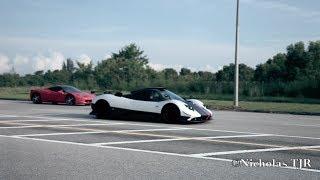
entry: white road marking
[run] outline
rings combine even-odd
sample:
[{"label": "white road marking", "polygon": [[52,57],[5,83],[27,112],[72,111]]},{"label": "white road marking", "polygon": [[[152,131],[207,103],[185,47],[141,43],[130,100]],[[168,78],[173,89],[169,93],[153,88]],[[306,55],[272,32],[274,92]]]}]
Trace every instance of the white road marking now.
[{"label": "white road marking", "polygon": [[[46,118],[49,120],[38,120],[41,121],[61,121],[65,120],[72,121],[84,121],[97,122],[101,123],[105,122],[104,120],[100,120],[84,119],[77,119],[63,118],[59,118],[43,116],[20,116],[4,114],[0,114],[0,118],[1,116],[6,117],[18,117],[37,118]],[[261,134],[259,133],[252,132],[234,131],[229,130],[213,129],[195,128],[190,128],[190,130],[210,131],[221,132],[239,133],[246,134]],[[283,137],[297,138],[312,139],[319,140],[320,138],[316,137],[297,136],[284,135],[278,134],[271,134],[269,135]],[[151,124],[146,124],[134,123],[122,122],[125,123],[127,125],[146,126],[155,127],[171,127],[172,129],[172,126],[157,125]],[[22,122],[27,121],[31,121],[29,120],[19,120]],[[31,120],[34,121],[38,121],[36,120]],[[177,126],[174,127],[178,128]]]},{"label": "white road marking", "polygon": [[[210,131],[226,132],[234,133],[253,134],[262,134],[260,133],[249,132],[237,131],[224,130],[216,129],[211,129],[195,128],[190,128],[191,130],[195,130]],[[315,137],[299,136],[286,135],[276,134],[271,134],[267,133],[271,136],[287,137],[294,138],[310,139],[316,140],[320,140],[320,137]]]},{"label": "white road marking", "polygon": [[[96,121],[87,120],[71,119],[64,119],[58,118],[60,119],[29,119],[23,120],[25,119],[12,120],[0,121],[1,123],[4,122],[4,123],[11,122],[41,122],[41,121],[45,122],[52,121],[52,122],[57,121],[73,121],[77,122],[79,121],[84,122],[84,121],[88,122],[88,121],[92,122],[96,122]],[[103,122],[99,121],[97,122],[102,123]]]},{"label": "white road marking", "polygon": [[177,138],[160,139],[144,140],[126,141],[115,142],[97,143],[92,143],[95,145],[110,145],[123,144],[140,143],[157,142],[166,142],[173,141],[190,140],[195,140],[212,139],[225,139],[229,138],[244,137],[253,137],[270,136],[267,134],[260,134],[258,135],[247,135],[229,136],[212,136],[206,137],[208,136],[200,137],[195,137]]},{"label": "white road marking", "polygon": [[35,134],[31,134],[15,135],[12,136],[16,137],[28,137],[43,136],[49,136],[64,135],[73,135],[80,134],[78,135],[83,134],[92,134],[101,133],[105,133],[105,131],[100,131],[96,130],[98,131],[84,131],[76,132],[60,133],[51,133]]},{"label": "white road marking", "polygon": [[90,134],[107,133],[130,132],[141,132],[158,131],[180,130],[184,130],[184,128],[172,128],[170,129],[148,129],[130,130],[116,130],[112,131],[104,130],[91,131],[73,132],[59,133],[55,133],[37,134],[31,134],[15,135],[13,136],[20,137],[26,137],[41,136],[45,136],[62,135],[66,135],[83,134]]},{"label": "white road marking", "polygon": [[12,126],[4,127],[0,127],[0,129],[13,129],[28,128],[41,127],[41,125],[23,125],[21,126]]},{"label": "white road marking", "polygon": [[14,115],[0,114],[0,117],[19,117],[15,115]]},{"label": "white road marking", "polygon": [[320,125],[307,125],[301,124],[297,124],[296,124],[287,123],[282,125],[286,125],[293,126],[308,127],[320,127]]},{"label": "white road marking", "polygon": [[[186,157],[193,157],[186,154],[170,153],[166,152],[154,151],[145,150],[135,149],[125,148],[109,146],[102,146],[98,145],[81,143],[65,141],[52,140],[46,139],[42,139],[26,137],[16,136],[12,136],[0,135],[0,137],[12,138],[17,139],[30,140],[37,141],[50,142],[54,143],[67,144],[85,146],[101,148],[114,149],[118,149],[134,151],[139,152],[146,152],[158,154],[171,155]],[[221,160],[229,162],[231,162],[231,160],[219,158],[203,157],[194,157],[197,158],[204,159]]]},{"label": "white road marking", "polygon": [[[62,120],[75,121],[84,121],[88,122],[88,121],[92,122],[96,122],[101,123],[105,122],[105,120],[101,120],[83,119],[76,119],[62,118],[58,118],[42,116],[12,116],[14,117],[18,117],[37,118],[48,118],[51,120],[45,120],[48,121],[53,121],[57,120],[64,121]],[[240,133],[241,134],[262,134],[260,133],[250,132],[236,131],[228,130],[214,129],[196,128],[188,128],[191,130],[209,131],[220,132]],[[147,126],[154,127],[160,127],[180,128],[177,126],[171,126],[159,125],[149,124],[131,123],[121,121],[126,125]],[[320,137],[313,137],[299,136],[295,136],[276,134],[271,134],[269,135],[283,137],[298,138],[309,139],[320,140]],[[0,117],[3,116],[10,116],[12,115],[3,114],[1,115],[0,113]],[[28,121],[30,120],[23,120],[20,122]],[[38,120],[33,120],[36,121]]]},{"label": "white road marking", "polygon": [[284,137],[293,138],[308,139],[316,140],[320,140],[320,138],[314,137],[299,136],[284,135],[276,134],[272,134],[273,136]]},{"label": "white road marking", "polygon": [[[45,125],[26,125],[16,126],[0,127],[0,129],[17,129],[26,128],[43,127],[71,127],[84,126],[88,126],[105,125],[121,125],[124,123],[105,123],[103,124],[69,124],[59,125],[61,124],[57,125],[49,125],[51,124]],[[15,124],[18,125],[20,124]]]},{"label": "white road marking", "polygon": [[315,145],[313,146],[304,146],[286,147],[273,148],[261,149],[243,150],[230,151],[218,152],[206,153],[192,154],[189,155],[197,157],[206,156],[222,155],[239,154],[247,153],[264,152],[270,152],[279,151],[296,150],[303,150],[316,148],[320,148],[320,145]]},{"label": "white road marking", "polygon": [[152,131],[150,132],[155,131],[172,131],[183,130],[187,130],[191,128],[170,128],[166,129],[162,128],[160,129],[148,129],[132,130],[120,130],[116,132],[147,132]]},{"label": "white road marking", "polygon": [[[104,123],[107,121],[105,120],[100,120],[88,118],[89,119],[76,119],[64,118],[60,118],[44,116],[11,116],[14,117],[20,117],[31,118],[35,118],[39,120],[32,119],[30,120],[16,120],[0,121],[1,122],[16,122],[40,121],[80,121],[91,122]],[[174,126],[167,126],[161,125],[149,124],[131,123],[125,122],[125,120],[123,120],[123,123],[125,123],[128,125],[144,126],[149,127],[168,127],[172,128]],[[8,116],[6,115],[1,115],[0,113],[0,117],[3,116]],[[175,128],[180,128],[176,126]],[[110,120],[113,121],[115,120]]]},{"label": "white road marking", "polygon": [[189,138],[180,138],[172,139],[174,138],[171,138],[167,139],[157,139],[147,140],[143,140],[127,141],[114,142],[100,143],[92,143],[92,145],[100,146],[109,145],[125,144],[138,143],[156,142],[164,142],[173,141],[182,140],[191,139]]},{"label": "white road marking", "polygon": [[[12,138],[25,140],[38,141],[54,143],[66,144],[73,145],[90,147],[99,148],[103,148],[110,149],[127,151],[138,152],[154,154],[165,155],[183,157],[190,158],[194,158],[206,160],[213,160],[227,162],[231,162],[234,160],[230,159],[211,157],[199,156],[194,156],[186,154],[173,153],[157,151],[146,150],[129,148],[118,147],[110,146],[104,146],[89,144],[72,142],[43,139],[32,138],[26,137],[8,136],[4,135],[0,135],[0,137]],[[276,168],[305,171],[320,173],[320,170],[316,169],[312,169],[304,168],[297,169],[296,167],[288,167],[281,166],[277,167],[274,168]]]}]

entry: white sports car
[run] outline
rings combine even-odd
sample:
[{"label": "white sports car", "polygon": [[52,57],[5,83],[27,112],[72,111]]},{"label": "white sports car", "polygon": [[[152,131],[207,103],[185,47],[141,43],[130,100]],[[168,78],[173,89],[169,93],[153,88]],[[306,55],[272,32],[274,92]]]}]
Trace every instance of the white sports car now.
[{"label": "white sports car", "polygon": [[166,122],[203,122],[212,118],[212,112],[204,106],[204,105],[201,101],[194,99],[184,99],[170,91],[164,88],[160,87],[154,88],[147,88],[134,91],[133,90],[130,94],[124,95],[120,93],[112,94],[106,94],[100,95],[94,98],[91,105],[92,111],[90,114],[96,115],[97,118],[107,117],[108,118],[119,118],[128,119],[133,118],[137,119],[146,118],[157,118],[162,120]]}]

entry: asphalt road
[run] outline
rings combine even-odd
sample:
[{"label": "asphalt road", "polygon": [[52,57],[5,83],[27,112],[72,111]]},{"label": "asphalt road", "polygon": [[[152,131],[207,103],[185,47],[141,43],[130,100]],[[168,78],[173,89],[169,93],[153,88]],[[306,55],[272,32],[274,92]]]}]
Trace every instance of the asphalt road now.
[{"label": "asphalt road", "polygon": [[0,100],[0,179],[142,179],[320,179],[320,116],[310,116],[239,112],[218,111],[214,112],[214,120],[206,123],[185,125],[173,124],[166,124],[152,121],[98,120],[87,114],[91,111],[89,106],[71,106],[46,104],[36,105],[29,102]]}]

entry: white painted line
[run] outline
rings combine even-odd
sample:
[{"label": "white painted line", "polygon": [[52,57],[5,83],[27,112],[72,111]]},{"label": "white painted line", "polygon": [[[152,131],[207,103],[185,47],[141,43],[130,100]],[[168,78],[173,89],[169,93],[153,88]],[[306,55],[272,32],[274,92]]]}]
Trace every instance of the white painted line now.
[{"label": "white painted line", "polygon": [[[189,128],[192,130],[196,130],[211,131],[226,132],[234,133],[253,134],[261,134],[259,133],[248,132],[236,131],[225,130],[211,129],[205,129],[199,128],[201,129],[197,128]],[[271,136],[287,137],[292,138],[298,138],[307,139],[320,140],[320,137],[315,137],[299,136],[284,135],[278,134],[271,134],[267,133]]]},{"label": "white painted line", "polygon": [[65,135],[73,135],[80,134],[78,135],[85,134],[90,134],[101,133],[105,133],[105,131],[79,131],[81,132],[76,132],[60,133],[52,133],[36,134],[29,134],[17,135],[13,135],[13,137],[30,137],[45,136],[50,136]]},{"label": "white painted line", "polygon": [[101,123],[92,124],[88,123],[90,124],[73,124],[57,125],[43,125],[41,126],[50,127],[72,127],[76,126],[74,127],[81,126],[106,126],[113,125],[111,126],[116,125],[123,125],[123,123],[105,123],[101,124]]},{"label": "white painted line", "polygon": [[37,134],[30,134],[16,135],[13,136],[17,137],[26,137],[41,136],[45,136],[62,135],[66,135],[83,134],[90,134],[107,133],[113,133],[130,132],[143,132],[156,131],[160,131],[177,130],[185,130],[182,128],[172,128],[170,129],[148,129],[130,130],[117,130],[111,131],[105,130],[89,131],[73,132],[59,133],[55,133]]},{"label": "white painted line", "polygon": [[[34,118],[39,119],[40,122],[41,121],[61,121],[65,120],[72,121],[84,121],[89,122],[87,121],[93,122],[97,122],[102,123],[107,121],[109,120],[100,120],[88,118],[89,119],[78,119],[64,118],[60,118],[44,116],[12,116],[13,117],[17,117]],[[144,126],[157,127],[171,127],[172,129],[172,126],[167,126],[151,124],[146,124],[132,123],[124,122],[128,125]],[[29,120],[18,120],[21,121],[31,121]],[[11,121],[11,122],[16,120],[8,120]],[[5,116],[9,116],[11,115],[3,115]],[[31,120],[34,121],[38,121],[38,120]],[[110,120],[113,121],[115,120]],[[125,121],[124,119],[123,122]],[[0,116],[1,118],[1,114]],[[177,126],[176,128],[178,128]],[[88,116],[89,118],[89,115]]]},{"label": "white painted line", "polygon": [[193,140],[216,139],[225,139],[229,138],[244,137],[249,137],[266,136],[270,136],[267,134],[263,134],[259,135],[248,135],[230,136],[216,136],[206,137],[208,136],[200,137],[195,137],[177,138],[160,139],[144,140],[126,141],[115,142],[97,143],[92,143],[95,145],[110,145],[123,144],[140,143],[157,142],[163,142],[176,141],[189,140]]},{"label": "white painted line", "polygon": [[269,134],[251,134],[247,135],[237,135],[223,136],[216,136],[209,138],[212,139],[219,139],[234,138],[249,137],[257,137],[272,136]]},{"label": "white painted line", "polygon": [[[157,151],[145,150],[129,148],[118,147],[110,146],[103,146],[88,144],[83,143],[79,143],[64,141],[51,140],[45,139],[41,139],[25,137],[8,136],[4,135],[0,135],[0,137],[12,138],[16,139],[20,139],[27,140],[45,142],[56,143],[72,145],[83,146],[97,148],[103,148],[110,149],[127,151],[136,152],[141,152],[146,153],[163,155],[174,156],[190,158],[196,158],[206,160],[213,160],[227,162],[232,162],[232,159],[217,158],[209,157],[205,157],[199,156],[199,157],[186,154],[182,154],[165,152]],[[302,168],[298,169],[294,167],[288,167],[280,166],[274,168],[278,168],[294,170],[297,170],[313,172],[320,173],[320,170],[316,169],[314,169]]]},{"label": "white painted line", "polygon": [[17,117],[19,116],[12,115],[0,114],[0,117]]},{"label": "white painted line", "polygon": [[[85,122],[83,121],[88,122],[88,121],[90,122],[94,122],[96,121],[86,120],[68,119],[62,119],[58,118],[60,119],[26,119],[12,120],[0,121],[1,123],[5,122],[3,123],[12,122],[39,122],[43,121],[44,122],[48,122],[53,121],[51,122],[60,121],[74,121],[79,122],[77,121]],[[101,122],[99,121],[99,123],[103,123]]]},{"label": "white painted line", "polygon": [[320,148],[320,145],[315,145],[313,146],[305,146],[287,147],[273,148],[261,149],[243,150],[230,151],[220,152],[205,153],[193,154],[189,154],[192,156],[198,157],[203,156],[207,156],[222,155],[239,154],[248,153],[265,152],[283,151],[292,150],[303,150],[307,149]]},{"label": "white painted line", "polygon": [[223,161],[231,162],[231,160],[219,158],[203,157],[193,157],[186,154],[171,153],[165,152],[156,151],[144,150],[137,149],[125,148],[109,146],[102,146],[91,144],[79,143],[75,142],[61,141],[56,140],[42,139],[26,137],[16,136],[12,136],[0,135],[0,137],[12,138],[17,139],[30,140],[37,141],[48,142],[64,144],[76,145],[93,147],[100,148],[113,149],[122,150],[126,150],[138,152],[146,152],[156,154],[171,155],[175,156],[188,157],[204,159],[218,160]]},{"label": "white painted line", "polygon": [[[87,119],[79,119],[65,118],[61,118],[46,116],[31,116],[25,115],[21,116],[13,115],[0,115],[0,117],[13,117],[30,118],[39,119],[39,121],[61,121],[65,120],[72,121],[91,121],[104,122],[106,121],[99,120],[101,121],[97,120],[94,120],[89,118]],[[30,121],[28,120],[18,120],[21,121]],[[14,120],[8,120],[11,121],[16,121]],[[31,120],[34,121],[38,121],[36,120]]]},{"label": "white painted line", "polygon": [[[124,122],[128,125],[139,126],[154,127],[158,127],[169,128],[183,128],[180,126],[175,126],[161,125],[157,125],[153,123],[151,124],[144,124],[138,123]],[[125,121],[124,119],[123,122]],[[191,129],[193,128],[188,128]],[[184,125],[183,127],[185,127]]]},{"label": "white painted line", "polygon": [[300,136],[296,136],[286,135],[274,134],[270,134],[273,136],[284,137],[293,138],[308,139],[316,140],[320,140],[320,138],[316,137],[312,137]]},{"label": "white painted line", "polygon": [[186,140],[182,138],[172,139],[168,138],[170,139],[160,139],[144,140],[128,141],[113,142],[101,143],[92,143],[92,145],[100,146],[107,145],[111,145],[124,144],[139,143],[155,142],[166,142],[171,141],[182,140]]},{"label": "white painted line", "polygon": [[158,131],[156,132],[161,131],[172,131],[187,130],[191,128],[171,128],[163,129],[165,128],[161,128],[159,129],[148,129],[132,130],[119,130],[114,132],[147,132]]},{"label": "white painted line", "polygon": [[282,125],[290,126],[294,126],[307,127],[320,127],[320,125],[310,125],[298,124],[294,124],[288,123],[290,124],[286,123],[288,124],[284,124]]},{"label": "white painted line", "polygon": [[21,126],[12,126],[4,127],[0,127],[0,129],[13,129],[28,128],[41,127],[40,125],[23,125]]},{"label": "white painted line", "polygon": [[[98,126],[113,125],[121,125],[124,123],[106,123],[102,124],[71,124],[59,125],[61,124],[57,125],[49,125],[51,124],[46,125],[42,125],[38,124],[34,125],[28,125],[16,126],[0,127],[0,129],[17,129],[26,128],[43,127],[69,127],[86,126],[93,126],[100,125]],[[19,125],[18,123],[15,125]]]},{"label": "white painted line", "polygon": [[[0,121],[1,122],[21,122],[44,121],[71,121],[88,122],[88,121],[91,122],[104,123],[109,120],[98,120],[89,118],[87,119],[78,119],[64,118],[60,118],[44,116],[12,116],[15,117],[20,117],[31,118],[35,118],[38,120],[33,119],[29,120],[16,120]],[[173,126],[156,125],[154,124],[145,124],[135,123],[121,122],[124,123],[127,125],[143,126],[150,127],[161,127],[166,128],[164,127],[170,128],[168,127],[172,128]],[[176,127],[174,128],[178,128],[180,127]],[[115,120],[110,120],[113,121]],[[1,114],[0,116],[1,118]],[[7,116],[6,114],[5,116]],[[124,119],[123,121],[125,121]]]},{"label": "white painted line", "polygon": [[[92,122],[96,122],[101,123],[106,122],[106,120],[102,120],[84,119],[69,119],[63,118],[65,119],[51,117],[41,116],[13,116],[15,117],[19,117],[36,118],[45,118],[49,119],[53,121],[58,120],[79,121],[84,121],[88,122],[88,121]],[[236,131],[228,130],[214,129],[196,128],[188,128],[191,130],[209,131],[220,132],[240,133],[241,134],[262,134],[260,133],[250,132]],[[129,123],[121,121],[126,125],[147,126],[154,127],[161,127],[166,128],[164,127],[171,128],[180,128],[177,126],[167,126],[161,125],[147,124],[133,123]],[[299,136],[295,136],[276,134],[268,134],[271,136],[287,137],[292,138],[300,138],[307,139],[320,140],[320,137],[313,137]],[[2,115],[5,116],[12,116],[10,115]],[[1,118],[1,114],[0,116]],[[27,119],[26,121],[28,121]]]}]

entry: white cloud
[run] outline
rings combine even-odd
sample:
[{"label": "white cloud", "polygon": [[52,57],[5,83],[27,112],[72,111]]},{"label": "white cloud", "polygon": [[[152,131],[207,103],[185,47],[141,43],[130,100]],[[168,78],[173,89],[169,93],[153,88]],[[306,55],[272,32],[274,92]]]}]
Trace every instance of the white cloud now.
[{"label": "white cloud", "polygon": [[20,55],[16,55],[14,58],[12,64],[13,62],[13,67],[14,67],[16,72],[21,74],[25,74],[30,72],[29,71],[32,69],[32,65],[30,70],[30,64],[32,64],[32,61],[31,63],[29,57]]},{"label": "white cloud", "polygon": [[[0,48],[9,51],[14,48],[16,52],[23,52],[32,53],[36,51],[41,52],[47,52],[47,49],[51,48],[56,50],[63,49],[64,52],[68,52],[68,57],[75,57],[82,52],[87,52],[95,55],[93,58],[99,60],[110,57],[111,52],[116,52],[122,47],[131,42],[137,43],[145,52],[154,66],[155,69],[170,67],[180,70],[181,67],[192,67],[189,69],[200,70],[212,69],[212,71],[220,70],[219,68],[234,61],[234,44],[232,43],[209,42],[204,40],[191,40],[169,39],[144,39],[125,41],[79,41],[47,39],[31,38],[12,38],[8,37],[4,38],[0,38]],[[261,46],[240,44],[239,58],[241,63],[245,63],[253,67],[260,63],[264,62],[275,54],[284,50],[285,45],[270,46],[270,45]],[[44,55],[37,55],[36,57],[28,56],[29,60],[27,69],[28,73],[34,72],[35,69],[53,69],[50,59],[57,59],[48,54]],[[86,54],[82,54],[80,58],[82,61],[88,63],[92,58]],[[18,49],[21,47],[33,48],[31,49]],[[61,60],[56,66],[60,67]],[[211,66],[211,68],[205,68],[205,66]]]},{"label": "white cloud", "polygon": [[93,60],[86,54],[82,54],[79,56],[79,60],[78,61],[83,64],[87,65],[91,63],[90,62]]},{"label": "white cloud", "polygon": [[105,60],[111,58],[111,55],[109,54],[105,54],[103,58],[103,60]]},{"label": "white cloud", "polygon": [[25,56],[20,55],[16,55],[13,61],[14,63],[14,65],[23,65],[28,64],[29,60],[29,58]]},{"label": "white cloud", "polygon": [[[263,8],[278,10],[284,12],[290,13],[294,15],[300,16],[304,18],[310,18],[315,19],[319,18],[320,14],[320,11],[308,10],[303,8],[297,7],[291,4],[285,3],[280,1],[260,0],[242,0],[241,2],[243,3],[256,5],[257,6]],[[310,19],[309,20],[310,22]]]},{"label": "white cloud", "polygon": [[[145,51],[145,53],[149,55],[150,61],[154,69],[161,69],[169,67],[176,68],[187,67],[195,71],[202,70],[207,70],[215,72],[225,65],[227,65],[234,62],[234,43],[213,43],[202,41],[157,40],[146,40],[137,43],[143,45],[142,47]],[[278,47],[270,47],[249,46],[240,44],[239,55],[239,63],[244,63],[250,66],[254,67],[258,64],[263,62],[277,53],[282,52],[285,47],[282,49]]]},{"label": "white cloud", "polygon": [[194,68],[196,67],[187,67],[180,64],[171,65],[169,64],[150,63],[148,65],[153,69],[157,71],[159,71],[163,70],[167,68],[172,68],[176,70],[178,72],[180,72],[181,68],[187,68],[194,72],[197,71],[204,71],[215,72],[219,69],[213,67],[210,65],[206,65],[202,67]]},{"label": "white cloud", "polygon": [[181,69],[182,67],[183,69],[183,65],[176,64],[174,65],[168,65],[156,63],[155,64],[153,63],[148,63],[149,66],[153,69],[157,71],[161,71],[167,68],[172,68],[176,70],[178,73]]},{"label": "white cloud", "polygon": [[200,69],[200,70],[212,72],[216,72],[218,70],[210,65],[206,65],[203,69]]},{"label": "white cloud", "polygon": [[0,54],[0,73],[2,73],[9,72],[11,68],[10,64],[9,59],[6,55]]},{"label": "white cloud", "polygon": [[41,54],[39,54],[36,56],[32,58],[34,70],[45,70],[43,71],[52,70],[57,70],[62,68],[62,65],[65,60],[65,59],[62,53],[58,52],[51,52],[50,51],[49,56],[45,56]]}]

